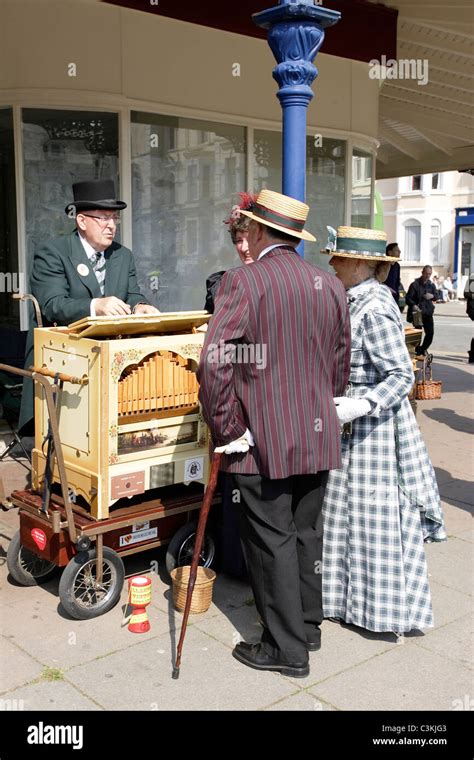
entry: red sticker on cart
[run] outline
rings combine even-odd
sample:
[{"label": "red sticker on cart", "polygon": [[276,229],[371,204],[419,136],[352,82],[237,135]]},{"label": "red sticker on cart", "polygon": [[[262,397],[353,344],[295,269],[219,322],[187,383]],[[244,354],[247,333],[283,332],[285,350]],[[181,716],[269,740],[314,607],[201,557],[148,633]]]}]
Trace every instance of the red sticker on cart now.
[{"label": "red sticker on cart", "polygon": [[41,551],[45,548],[47,541],[46,535],[43,530],[37,528],[31,529],[31,535],[34,541]]}]

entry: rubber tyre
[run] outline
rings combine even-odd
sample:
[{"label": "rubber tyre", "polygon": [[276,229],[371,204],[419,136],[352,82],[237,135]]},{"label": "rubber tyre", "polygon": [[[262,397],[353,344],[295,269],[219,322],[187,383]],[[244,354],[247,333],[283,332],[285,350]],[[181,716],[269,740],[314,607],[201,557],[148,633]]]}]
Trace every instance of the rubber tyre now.
[{"label": "rubber tyre", "polygon": [[[104,577],[103,582],[107,584],[106,592],[99,598],[93,599],[96,592],[94,584],[97,568],[95,546],[87,551],[81,552],[72,558],[64,570],[59,585],[59,596],[63,608],[73,619],[91,619],[106,613],[116,605],[120,597],[125,577],[125,569],[122,560],[117,553],[108,547],[103,547],[104,569]],[[83,601],[78,597],[82,591]]]},{"label": "rubber tyre", "polygon": [[[197,526],[197,521],[193,521],[186,524],[179,529],[173,537],[167,548],[166,557],[166,569],[169,575],[176,567],[191,564]],[[203,547],[201,551],[201,558],[198,564],[205,567],[210,567],[214,559],[215,553],[215,543],[214,539],[210,533],[206,531],[204,535]]]},{"label": "rubber tyre", "polygon": [[22,546],[20,536],[20,531],[16,532],[11,541],[7,551],[7,566],[10,574],[15,581],[23,586],[31,586],[40,585],[48,581],[57,573],[59,569],[54,563],[43,560],[39,557],[29,550]]}]

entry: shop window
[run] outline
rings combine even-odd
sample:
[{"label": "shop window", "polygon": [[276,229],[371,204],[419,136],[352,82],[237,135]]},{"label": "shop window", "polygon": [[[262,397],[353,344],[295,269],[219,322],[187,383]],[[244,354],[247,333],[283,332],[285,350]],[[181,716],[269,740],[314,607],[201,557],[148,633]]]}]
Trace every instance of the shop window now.
[{"label": "shop window", "polygon": [[73,199],[72,184],[77,181],[96,179],[114,179],[117,193],[120,197],[118,177],[118,119],[116,114],[80,111],[71,111],[40,109],[22,109],[25,198],[25,217],[28,267],[30,273],[35,248],[40,244],[56,236],[67,234],[74,229],[74,222],[64,212],[66,204]]},{"label": "shop window", "polygon": [[405,261],[416,262],[420,261],[421,251],[421,227],[420,223],[414,220],[410,220],[405,225],[405,236],[404,257]]},{"label": "shop window", "polygon": [[280,192],[282,191],[282,136],[280,132],[254,129],[254,189],[256,193],[265,188]]},{"label": "shop window", "polygon": [[[310,208],[306,228],[317,237],[317,243],[305,243],[304,250],[305,260],[328,269],[328,257],[319,253],[320,248],[324,247],[328,236],[326,225],[336,227],[344,223],[345,213],[345,163],[346,141],[323,137],[317,140],[312,136],[307,138],[306,161],[307,176],[306,181],[306,201]],[[265,187],[281,193],[282,187],[282,171],[281,167],[282,141],[282,133],[255,129],[254,134],[254,185],[256,193]]]},{"label": "shop window", "polygon": [[[132,176],[132,221],[133,249],[141,292],[162,311],[202,309],[205,299],[205,280],[211,273],[238,265],[238,258],[223,220],[227,218],[238,191],[245,190],[245,128],[192,119],[136,112],[132,112],[131,126]],[[156,136],[151,147],[150,135]]]},{"label": "shop window", "polygon": [[372,155],[355,148],[352,157],[352,175],[351,220],[352,226],[366,228],[370,227],[372,202]]},{"label": "shop window", "polygon": [[319,253],[320,249],[325,247],[328,236],[327,225],[336,228],[344,223],[345,217],[345,189],[346,185],[345,172],[346,141],[323,137],[321,141],[316,141],[310,136],[307,140],[307,166],[306,201],[310,207],[307,227],[317,238],[317,243],[305,243],[305,258],[312,263],[322,267],[328,269],[329,257]]},{"label": "shop window", "polygon": [[[12,294],[19,291],[24,283],[19,271],[17,233],[15,166],[13,127],[13,113],[11,108],[1,108],[0,113],[0,279],[0,321],[2,326],[18,324],[19,318],[18,302],[13,300]],[[2,348],[0,355],[4,360],[6,355]]]}]

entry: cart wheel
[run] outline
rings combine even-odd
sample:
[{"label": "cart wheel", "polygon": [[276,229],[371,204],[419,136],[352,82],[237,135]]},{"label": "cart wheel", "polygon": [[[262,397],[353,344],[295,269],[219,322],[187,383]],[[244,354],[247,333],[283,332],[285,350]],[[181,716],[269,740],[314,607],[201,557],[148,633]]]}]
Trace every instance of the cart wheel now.
[{"label": "cart wheel", "polygon": [[101,583],[97,583],[97,563],[95,547],[82,552],[72,558],[64,570],[59,585],[59,597],[63,607],[74,619],[90,619],[106,613],[118,602],[122,590],[125,574],[123,562],[116,552],[107,547],[103,547],[103,578]]},{"label": "cart wheel", "polygon": [[[173,537],[168,546],[166,556],[166,568],[169,574],[177,567],[191,564],[195,541],[197,526],[197,521],[193,521],[186,524],[179,529]],[[199,560],[199,565],[206,567],[210,566],[214,558],[215,552],[215,543],[213,538],[210,534],[205,532]]]},{"label": "cart wheel", "polygon": [[7,567],[12,577],[15,581],[23,586],[32,586],[39,585],[45,582],[55,575],[59,568],[52,562],[41,558],[23,546],[20,539],[20,530],[13,537],[7,551]]}]

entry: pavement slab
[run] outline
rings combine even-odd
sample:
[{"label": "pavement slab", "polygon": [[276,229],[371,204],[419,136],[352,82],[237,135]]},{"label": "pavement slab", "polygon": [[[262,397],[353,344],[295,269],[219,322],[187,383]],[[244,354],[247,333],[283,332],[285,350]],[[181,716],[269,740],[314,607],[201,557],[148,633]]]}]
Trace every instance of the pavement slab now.
[{"label": "pavement slab", "polygon": [[442,656],[454,660],[460,664],[472,670],[474,669],[473,646],[473,635],[474,621],[471,613],[458,620],[434,630],[429,631],[422,639],[416,641],[416,645],[420,647],[437,653]]},{"label": "pavement slab", "polygon": [[187,632],[184,646],[179,679],[174,681],[171,677],[172,671],[170,637],[166,634],[129,649],[72,669],[67,674],[68,679],[108,710],[149,710],[153,711],[170,710],[257,710],[262,709],[295,692],[294,687],[289,680],[275,673],[256,671],[245,666],[233,659],[229,649],[193,626]]},{"label": "pavement slab", "polygon": [[441,710],[448,711],[452,709],[456,700],[472,693],[472,677],[462,665],[411,642],[399,645],[395,648],[314,686],[309,693],[329,703],[342,710]]},{"label": "pavement slab", "polygon": [[[451,622],[459,620],[472,611],[473,605],[473,600],[472,596],[455,590],[448,586],[442,585],[430,578],[430,587],[431,591],[434,623],[433,629],[442,627]],[[432,629],[425,629],[426,632]]]},{"label": "pavement slab", "polygon": [[440,584],[468,594],[472,594],[473,564],[472,547],[466,542],[452,536],[447,542],[427,544],[426,552],[430,577]]},{"label": "pavement slab", "polygon": [[28,683],[39,677],[43,671],[43,667],[40,663],[9,640],[0,641],[2,654],[0,665],[0,694],[11,690]]},{"label": "pavement slab", "polygon": [[[3,636],[46,666],[66,668],[96,659],[112,652],[127,649],[146,639],[156,637],[170,630],[168,617],[154,610],[149,615],[151,626],[150,631],[140,635],[129,632],[126,625],[122,627],[123,614],[127,600],[127,591],[125,585],[119,603],[105,615],[88,620],[72,620],[59,610],[59,599],[40,588],[36,594],[3,606],[0,630]],[[42,598],[37,597],[39,592],[43,594]],[[27,592],[31,589],[20,589]]]},{"label": "pavement slab", "polygon": [[73,685],[63,680],[49,681],[44,679],[17,689],[8,693],[8,699],[18,705],[17,709],[28,711],[69,711],[74,712],[79,711],[102,710],[101,706],[94,702]]}]

